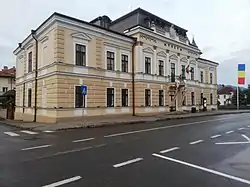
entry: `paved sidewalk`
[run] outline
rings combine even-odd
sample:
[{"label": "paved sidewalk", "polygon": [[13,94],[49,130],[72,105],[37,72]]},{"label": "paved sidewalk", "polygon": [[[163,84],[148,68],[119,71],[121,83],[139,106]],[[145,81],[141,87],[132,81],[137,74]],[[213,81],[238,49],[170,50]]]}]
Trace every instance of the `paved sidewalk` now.
[{"label": "paved sidewalk", "polygon": [[152,122],[179,119],[198,117],[207,116],[212,116],[229,114],[250,113],[250,110],[229,110],[231,111],[225,110],[220,110],[218,111],[203,112],[195,113],[186,113],[182,112],[170,113],[166,113],[157,115],[145,116],[114,116],[92,117],[88,117],[83,120],[79,121],[75,121],[59,122],[55,124],[47,124],[41,123],[27,122],[8,120],[4,120],[0,122],[7,125],[13,126],[24,129],[30,129],[38,131],[42,131],[49,130],[51,131],[62,130],[78,128],[84,128],[99,127],[117,125],[121,125],[132,124]]}]

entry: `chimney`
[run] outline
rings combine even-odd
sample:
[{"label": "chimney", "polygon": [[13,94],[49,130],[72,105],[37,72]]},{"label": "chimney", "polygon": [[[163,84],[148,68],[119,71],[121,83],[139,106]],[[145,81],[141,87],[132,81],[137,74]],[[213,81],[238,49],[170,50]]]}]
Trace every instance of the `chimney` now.
[{"label": "chimney", "polygon": [[4,70],[8,70],[8,66],[4,66]]}]

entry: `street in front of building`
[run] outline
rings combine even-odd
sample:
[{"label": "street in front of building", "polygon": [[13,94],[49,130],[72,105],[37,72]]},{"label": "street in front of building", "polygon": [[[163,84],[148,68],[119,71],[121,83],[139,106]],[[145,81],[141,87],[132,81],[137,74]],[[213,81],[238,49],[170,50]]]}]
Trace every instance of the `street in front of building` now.
[{"label": "street in front of building", "polygon": [[103,186],[118,186],[122,187],[137,186],[149,187],[154,186],[173,186],[180,187],[188,186],[197,187],[204,186],[208,187],[215,186],[222,187],[235,186],[239,187],[250,186],[250,163],[249,159],[250,149],[250,127],[248,114],[227,115],[193,118],[140,124],[102,128],[70,130],[59,132],[37,132],[29,130],[22,130],[1,125],[0,130],[1,145],[0,150],[0,186],[9,187],[19,186],[32,187],[36,186],[53,187],[62,185],[80,187],[86,186],[90,187]]}]

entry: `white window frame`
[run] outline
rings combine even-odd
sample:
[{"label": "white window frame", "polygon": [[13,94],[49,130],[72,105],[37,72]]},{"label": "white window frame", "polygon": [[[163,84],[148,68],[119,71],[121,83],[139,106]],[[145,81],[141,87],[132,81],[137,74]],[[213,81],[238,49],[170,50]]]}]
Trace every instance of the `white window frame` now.
[{"label": "white window frame", "polygon": [[[75,101],[76,97],[75,99],[76,86],[83,86],[81,85],[77,84],[79,85],[74,85],[74,102],[73,100],[74,104],[74,109],[82,109],[80,108],[76,108],[75,103]],[[89,94],[85,95],[85,108],[87,108],[88,101],[87,103],[87,101],[88,95]],[[84,97],[83,94],[82,97]],[[84,101],[84,100],[83,99],[83,101]]]},{"label": "white window frame", "polygon": [[[117,49],[113,47],[107,46],[105,46],[105,51],[104,49],[105,55],[104,53],[105,61],[104,67],[106,71],[107,69],[107,52],[110,51],[108,52],[113,52],[114,54],[114,70],[113,71],[119,70],[115,68],[117,68],[116,62],[117,60],[117,55],[116,57],[117,53]],[[111,71],[113,70],[109,70],[107,71]]]},{"label": "white window frame", "polygon": [[146,72],[145,60],[147,58],[145,57],[150,58],[150,63],[151,61],[150,67],[151,65],[150,69],[151,67],[150,71],[151,70],[150,74],[153,74],[153,55],[150,53],[145,53],[144,51],[143,60],[143,64],[144,68],[143,72],[146,74],[149,74],[147,73]]},{"label": "white window frame", "polygon": [[[214,82],[214,72],[213,71],[209,71],[209,80],[208,84],[213,84],[214,84],[215,80]],[[212,73],[212,83],[210,81],[210,73]]]},{"label": "white window frame", "polygon": [[[105,107],[108,108],[115,108],[117,106],[116,103],[116,91],[115,87],[106,87],[105,92]],[[114,106],[112,107],[108,107],[107,104],[107,89],[109,88],[113,88],[114,90]]]},{"label": "white window frame", "polygon": [[165,70],[166,68],[165,69],[166,63],[166,58],[164,57],[158,56],[157,59],[157,75],[159,75],[159,62],[160,60],[163,61],[163,71],[164,71],[163,75],[160,76],[165,76],[166,74]]},{"label": "white window frame", "polygon": [[128,106],[126,107],[130,107],[130,96],[129,92],[130,94],[129,90],[130,92],[129,88],[124,87],[126,88],[122,88],[120,89],[121,97],[121,102],[120,100],[121,104],[121,107],[125,107],[126,106],[122,106],[122,91],[123,89],[127,89],[128,91]]},{"label": "white window frame", "polygon": [[[78,39],[74,38],[73,41],[73,46],[74,44],[73,49],[73,59],[74,57],[73,62],[74,66],[81,67],[85,67],[85,66],[87,67],[89,65],[88,60],[88,43],[90,43],[86,40],[82,39]],[[85,51],[86,57],[86,65],[84,66],[80,66],[76,65],[76,47],[77,43],[79,45],[84,45],[85,47],[86,53]]]},{"label": "white window frame", "polygon": [[[152,89],[148,88],[145,88],[144,91],[144,107],[152,107]],[[150,90],[150,106],[146,106],[145,92],[146,90]]]},{"label": "white window frame", "polygon": [[[163,89],[159,89],[158,91],[158,95],[159,93],[159,91],[162,90],[163,92],[163,106],[158,106],[161,107],[165,107],[165,90]],[[158,100],[159,102],[159,95],[158,96]],[[158,104],[159,104],[160,103],[158,103]]]},{"label": "white window frame", "polygon": [[[127,55],[128,57],[128,72],[126,73],[130,73],[131,71],[131,52],[129,51],[121,50],[120,53],[120,71],[122,71],[122,55]],[[127,72],[122,72],[125,73]]]}]

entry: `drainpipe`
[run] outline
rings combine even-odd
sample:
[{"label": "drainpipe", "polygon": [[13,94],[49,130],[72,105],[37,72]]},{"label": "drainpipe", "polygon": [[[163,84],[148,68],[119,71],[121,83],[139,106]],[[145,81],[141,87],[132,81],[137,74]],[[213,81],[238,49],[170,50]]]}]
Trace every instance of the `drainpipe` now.
[{"label": "drainpipe", "polygon": [[135,69],[134,64],[135,62],[134,57],[135,57],[134,53],[137,42],[136,38],[134,44],[133,42],[132,51],[132,102],[133,112],[133,116],[137,115],[135,113]]},{"label": "drainpipe", "polygon": [[[23,112],[24,114],[25,106],[25,83],[23,83]],[[25,49],[22,47],[22,43],[20,43],[18,44],[20,49],[23,50]]]},{"label": "drainpipe", "polygon": [[37,120],[37,79],[38,71],[37,73],[38,65],[38,40],[36,35],[36,31],[35,30],[31,30],[31,34],[33,38],[35,41],[36,49],[35,64],[35,96],[34,111],[34,117],[33,122],[36,122]]}]

